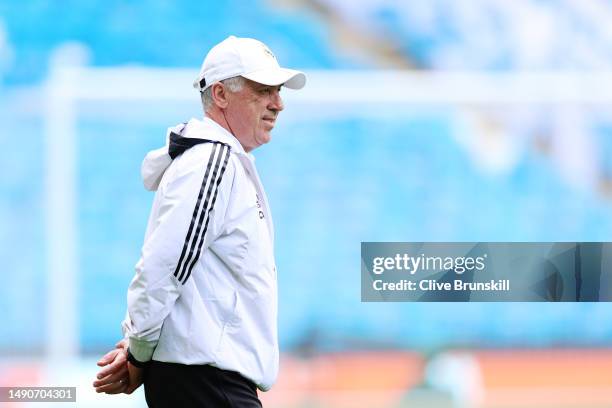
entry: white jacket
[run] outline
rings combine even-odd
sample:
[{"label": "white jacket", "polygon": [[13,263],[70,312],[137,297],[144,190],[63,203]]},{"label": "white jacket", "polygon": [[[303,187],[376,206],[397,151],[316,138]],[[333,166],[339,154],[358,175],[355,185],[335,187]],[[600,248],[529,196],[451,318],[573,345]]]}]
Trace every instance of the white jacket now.
[{"label": "white jacket", "polygon": [[255,383],[262,390],[268,390],[276,380],[278,368],[277,312],[277,279],[273,251],[273,224],[266,197],[254,164],[254,157],[246,152],[232,135],[210,118],[195,120],[169,129],[167,146],[149,153],[143,162],[142,173],[145,187],[156,191],[140,259],[136,266],[136,273],[129,287],[127,315],[122,325],[134,357],[141,362],[151,360],[187,364],[208,364],[224,369],[238,372]]}]

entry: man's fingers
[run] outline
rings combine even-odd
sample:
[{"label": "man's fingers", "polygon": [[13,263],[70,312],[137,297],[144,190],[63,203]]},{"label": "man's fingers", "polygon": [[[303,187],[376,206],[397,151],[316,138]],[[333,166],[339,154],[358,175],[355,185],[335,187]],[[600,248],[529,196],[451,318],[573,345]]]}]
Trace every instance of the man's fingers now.
[{"label": "man's fingers", "polygon": [[127,384],[122,384],[122,387],[119,388],[115,390],[105,392],[107,393],[105,394],[118,394],[123,393],[125,392],[127,388]]},{"label": "man's fingers", "polygon": [[97,374],[97,379],[101,379],[116,372],[120,370],[125,366],[126,362],[126,358],[123,352],[119,351],[115,358],[113,362],[107,365]]},{"label": "man's fingers", "polygon": [[128,386],[127,382],[116,382],[114,383],[105,385],[100,387],[96,387],[96,392],[99,393],[116,394],[124,392]]},{"label": "man's fingers", "polygon": [[120,370],[107,376],[100,379],[94,381],[93,386],[97,388],[104,385],[114,383],[120,381],[118,380],[123,380],[128,381],[128,374],[127,367],[123,366]]},{"label": "man's fingers", "polygon": [[118,350],[114,349],[105,354],[97,363],[98,366],[104,366],[112,362],[118,352]]},{"label": "man's fingers", "polygon": [[107,353],[98,361],[98,365],[102,367],[111,363],[116,359],[118,355],[123,354],[121,349],[113,349]]},{"label": "man's fingers", "polygon": [[[98,372],[93,385],[97,393],[118,394],[126,391],[129,386],[129,376],[125,351],[128,343],[124,338],[115,345],[116,348],[110,351],[97,361],[97,365],[104,368]],[[132,389],[130,393],[134,391]]]},{"label": "man's fingers", "polygon": [[128,343],[126,339],[122,339],[116,343],[115,347],[119,349],[127,349],[128,345]]}]

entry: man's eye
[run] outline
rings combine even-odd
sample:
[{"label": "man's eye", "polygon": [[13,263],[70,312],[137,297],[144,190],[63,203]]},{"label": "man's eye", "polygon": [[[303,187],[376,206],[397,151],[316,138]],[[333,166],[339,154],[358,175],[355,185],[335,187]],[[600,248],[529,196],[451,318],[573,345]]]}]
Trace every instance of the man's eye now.
[{"label": "man's eye", "polygon": [[272,93],[273,91],[274,90],[278,92],[282,91],[281,90],[281,86],[277,87],[272,87],[262,88],[258,90],[258,93],[262,95],[267,95]]}]

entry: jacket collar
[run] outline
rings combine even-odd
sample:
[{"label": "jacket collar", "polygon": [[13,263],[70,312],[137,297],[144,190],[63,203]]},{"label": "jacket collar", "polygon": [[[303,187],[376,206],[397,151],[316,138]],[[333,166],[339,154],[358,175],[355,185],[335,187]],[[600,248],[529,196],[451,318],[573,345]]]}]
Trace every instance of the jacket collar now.
[{"label": "jacket collar", "polygon": [[241,154],[247,155],[243,147],[235,137],[218,123],[208,117],[204,117],[203,120],[193,118],[188,121],[180,133],[182,137],[204,139],[222,142],[230,146],[233,152]]}]

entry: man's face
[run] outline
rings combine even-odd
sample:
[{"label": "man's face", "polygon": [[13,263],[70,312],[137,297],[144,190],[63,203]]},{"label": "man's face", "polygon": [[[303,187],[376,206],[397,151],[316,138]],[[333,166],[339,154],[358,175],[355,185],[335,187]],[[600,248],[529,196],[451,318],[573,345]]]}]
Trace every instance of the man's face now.
[{"label": "man's face", "polygon": [[281,86],[270,86],[261,84],[245,79],[245,83],[241,91],[234,93],[230,92],[229,101],[226,111],[226,118],[234,134],[246,151],[248,152],[263,144],[268,143],[271,138],[270,133],[274,126],[279,113],[284,108],[282,99],[279,93]]}]

